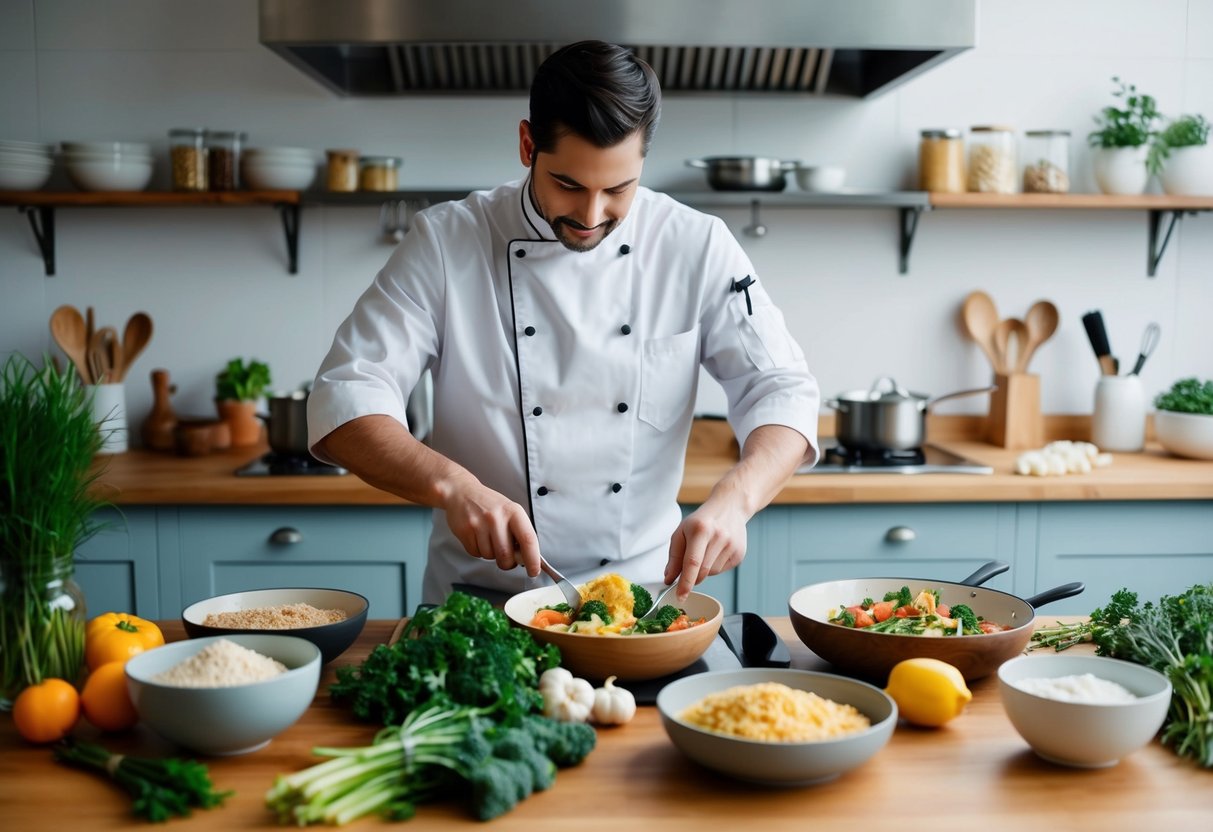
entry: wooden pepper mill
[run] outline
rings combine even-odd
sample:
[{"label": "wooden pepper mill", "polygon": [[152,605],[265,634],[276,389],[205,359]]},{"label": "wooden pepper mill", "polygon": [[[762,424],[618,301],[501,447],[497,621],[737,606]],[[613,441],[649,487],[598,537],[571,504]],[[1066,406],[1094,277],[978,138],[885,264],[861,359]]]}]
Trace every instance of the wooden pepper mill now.
[{"label": "wooden pepper mill", "polygon": [[168,370],[156,369],[150,373],[154,397],[152,410],[142,424],[141,437],[145,448],[160,451],[173,451],[175,447],[174,432],[179,420],[168,398],[177,391],[175,385],[170,384]]}]

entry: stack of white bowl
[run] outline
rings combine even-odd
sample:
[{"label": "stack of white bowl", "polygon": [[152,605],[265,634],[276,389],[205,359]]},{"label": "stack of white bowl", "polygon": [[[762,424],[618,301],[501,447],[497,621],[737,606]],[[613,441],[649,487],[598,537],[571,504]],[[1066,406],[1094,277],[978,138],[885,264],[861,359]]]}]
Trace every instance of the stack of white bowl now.
[{"label": "stack of white bowl", "polygon": [[310,149],[282,147],[247,148],[242,157],[243,182],[247,188],[255,190],[305,190],[313,183],[317,169],[317,157]]},{"label": "stack of white bowl", "polygon": [[62,142],[64,156],[69,176],[77,188],[88,191],[139,191],[145,189],[150,182],[153,170],[153,162],[150,145],[144,143],[122,142]]},{"label": "stack of white bowl", "polygon": [[0,141],[0,190],[37,190],[43,187],[49,178],[53,167],[54,149],[53,145],[19,141]]}]

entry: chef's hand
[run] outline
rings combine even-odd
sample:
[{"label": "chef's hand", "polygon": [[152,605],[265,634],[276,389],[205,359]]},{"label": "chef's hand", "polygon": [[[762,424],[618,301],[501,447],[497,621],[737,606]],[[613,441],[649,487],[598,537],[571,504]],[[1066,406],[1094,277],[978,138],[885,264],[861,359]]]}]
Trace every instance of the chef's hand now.
[{"label": "chef's hand", "polygon": [[684,601],[694,587],[708,577],[722,573],[739,565],[745,556],[747,540],[746,526],[749,516],[742,508],[724,499],[714,501],[710,499],[683,520],[671,538],[669,560],[665,571],[664,582],[668,585],[677,578],[679,585],[675,592],[679,601]]},{"label": "chef's hand", "polygon": [[443,502],[449,527],[468,553],[474,557],[495,561],[501,570],[510,570],[521,564],[531,578],[538,576],[540,555],[537,536],[524,508],[469,476],[450,490]]}]

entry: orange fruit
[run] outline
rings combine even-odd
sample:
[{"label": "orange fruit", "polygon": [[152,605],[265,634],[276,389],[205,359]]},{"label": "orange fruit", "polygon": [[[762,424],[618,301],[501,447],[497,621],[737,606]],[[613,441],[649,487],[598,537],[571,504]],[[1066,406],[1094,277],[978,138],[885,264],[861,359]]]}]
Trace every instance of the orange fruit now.
[{"label": "orange fruit", "polygon": [[86,719],[101,730],[113,732],[126,730],[134,726],[139,718],[128,693],[124,669],[125,661],[113,661],[101,665],[89,674],[80,697],[82,710]]},{"label": "orange fruit", "polygon": [[64,679],[50,678],[37,685],[32,685],[24,689],[15,700],[12,711],[14,724],[19,734],[28,741],[35,743],[47,743],[62,739],[72,728],[78,719],[80,711],[80,698],[75,688]]}]

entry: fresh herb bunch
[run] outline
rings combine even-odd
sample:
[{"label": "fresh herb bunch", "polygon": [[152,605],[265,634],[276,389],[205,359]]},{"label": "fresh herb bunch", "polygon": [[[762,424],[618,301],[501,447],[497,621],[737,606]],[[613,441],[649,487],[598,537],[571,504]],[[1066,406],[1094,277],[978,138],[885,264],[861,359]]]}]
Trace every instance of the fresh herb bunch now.
[{"label": "fresh herb bunch", "polygon": [[1159,394],[1154,401],[1155,407],[1160,410],[1208,415],[1213,415],[1213,380],[1206,381],[1202,384],[1196,377],[1176,381],[1169,391]]},{"label": "fresh herb bunch", "polygon": [[68,739],[54,746],[55,759],[78,767],[104,772],[133,797],[132,811],[137,816],[153,822],[161,822],[176,816],[187,817],[193,808],[210,809],[221,805],[233,791],[215,792],[206,766],[196,761],[172,758],[156,759],[113,754],[100,745]]},{"label": "fresh herb bunch", "polygon": [[1093,611],[1090,622],[1040,629],[1031,638],[1039,644],[1061,650],[1083,641],[1094,641],[1097,654],[1130,661],[1150,667],[1164,674],[1172,683],[1173,697],[1162,732],[1162,742],[1173,747],[1179,755],[1192,758],[1207,768],[1213,768],[1213,584],[1196,584],[1180,595],[1164,596],[1157,602],[1138,603],[1137,595],[1125,589],[1117,591],[1108,605]]},{"label": "fresh herb bunch", "polygon": [[1112,95],[1123,100],[1124,108],[1111,105],[1103,108],[1095,119],[1100,128],[1089,134],[1089,142],[1092,147],[1107,148],[1132,148],[1144,146],[1151,140],[1160,115],[1154,97],[1137,92],[1135,85],[1127,84],[1115,75],[1111,80],[1120,86]]},{"label": "fresh herb bunch", "polygon": [[91,466],[105,439],[93,418],[89,390],[79,382],[74,372],[61,372],[48,360],[40,370],[20,354],[13,354],[0,370],[0,594],[0,699],[11,701],[21,689],[50,677],[76,680],[84,654],[84,623],[81,612],[52,605],[47,589],[71,579],[75,549],[102,528],[95,514],[106,503],[93,488],[99,473]]},{"label": "fresh herb bunch", "polygon": [[228,400],[251,401],[260,398],[271,382],[271,374],[268,365],[251,358],[246,366],[243,358],[235,358],[229,361],[225,369],[216,376],[216,398],[220,400]]},{"label": "fresh herb bunch", "polygon": [[1173,121],[1154,137],[1147,160],[1147,164],[1151,172],[1157,174],[1162,170],[1164,160],[1169,158],[1170,150],[1185,147],[1202,146],[1208,143],[1211,125],[1202,115],[1183,115]]},{"label": "fresh herb bunch", "polygon": [[473,707],[500,707],[500,719],[513,723],[525,715],[542,710],[542,698],[538,691],[538,676],[560,662],[559,650],[553,645],[540,645],[523,629],[512,627],[506,615],[483,599],[455,591],[439,606],[419,608],[395,645],[378,645],[360,666],[339,668],[331,693],[336,701],[349,703],[357,717],[398,726],[410,712],[435,700],[443,703]]}]

